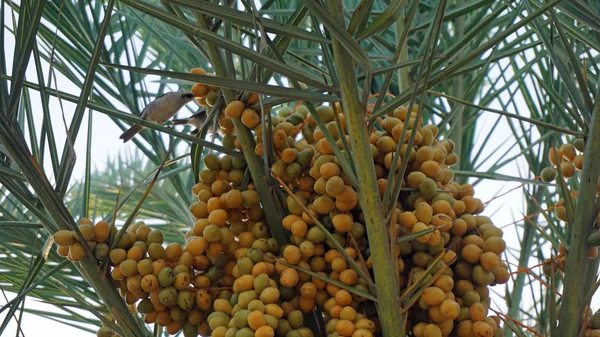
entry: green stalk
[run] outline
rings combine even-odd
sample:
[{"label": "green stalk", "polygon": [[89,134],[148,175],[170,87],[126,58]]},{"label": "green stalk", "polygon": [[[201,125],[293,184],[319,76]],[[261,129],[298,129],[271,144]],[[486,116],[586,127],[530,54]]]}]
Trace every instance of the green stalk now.
[{"label": "green stalk", "polygon": [[[463,113],[465,109],[465,105],[460,105],[455,103],[453,108],[457,111],[451,116],[450,124],[452,128],[448,136],[455,144],[454,151],[460,159],[461,157],[463,129]],[[454,90],[454,95],[462,99],[465,99],[464,85],[465,86],[463,75],[459,75],[453,80]],[[457,40],[461,40],[464,35],[464,17],[462,15],[456,19],[456,36]],[[457,0],[456,5],[458,7],[464,6],[464,0]],[[457,58],[461,58],[464,56],[464,52],[460,51],[457,55]],[[456,177],[459,183],[464,183],[464,178],[460,177]],[[461,167],[462,162],[457,164]]]},{"label": "green stalk", "polygon": [[[378,261],[373,265],[375,280],[377,286],[376,290],[378,310],[383,336],[390,337],[405,336],[401,322],[398,318],[400,311],[398,281],[398,274],[389,272],[394,263],[387,234],[383,210],[377,186],[372,154],[369,141],[368,131],[364,120],[365,114],[365,108],[361,107],[356,78],[355,65],[351,56],[338,40],[333,39],[334,62],[337,69],[345,112],[347,120],[347,127],[356,165],[359,198],[364,215],[373,261]],[[338,22],[344,25],[343,7],[341,0],[331,0],[326,2],[327,10]]]},{"label": "green stalk", "polygon": [[[407,39],[402,37],[406,30],[410,28],[405,21],[404,10],[396,22],[395,39],[397,43],[401,42],[402,44],[398,62],[399,63],[408,62],[408,56]],[[409,76],[408,67],[403,67],[398,70],[398,78],[399,92],[406,90],[409,86]]]},{"label": "green stalk", "polygon": [[[569,245],[570,249],[567,255],[564,290],[559,318],[558,336],[578,336],[583,309],[585,305],[584,300],[590,289],[591,283],[584,276],[590,276],[595,278],[598,267],[598,259],[591,260],[587,257],[589,246],[586,241],[592,229],[596,214],[595,200],[596,196],[596,188],[600,172],[598,168],[600,164],[600,94],[596,99],[592,115],[592,119],[586,142],[584,162],[581,177],[581,185],[576,207],[575,218],[571,228]],[[587,271],[582,275],[581,270]]]},{"label": "green stalk", "polygon": [[[269,185],[267,179],[272,180],[266,176],[263,170],[260,158],[255,154],[255,143],[249,130],[243,124],[240,118],[234,118],[233,123],[238,137],[242,146],[242,150],[255,187],[261,199],[262,206],[266,210],[264,213],[273,237],[282,245],[288,242],[287,236],[282,225],[283,212],[280,205],[276,203],[272,193],[272,189]],[[228,77],[227,71],[224,65],[218,50],[213,44],[206,43],[207,50],[216,75],[220,77]],[[234,91],[230,89],[223,88],[222,91],[226,104],[236,99]],[[200,27],[207,28],[206,23],[201,14],[197,13],[196,18]]]},{"label": "green stalk", "polygon": [[80,272],[88,281],[98,295],[102,300],[104,304],[118,323],[123,337],[134,337],[149,336],[149,332],[140,326],[138,321],[130,312],[125,301],[120,295],[118,291],[115,287],[111,278],[100,276],[101,270],[96,260],[92,260],[88,255],[85,258],[75,265]]},{"label": "green stalk", "polygon": [[264,213],[272,235],[277,241],[281,245],[288,243],[287,236],[283,229],[282,222],[283,214],[281,209],[281,205],[276,204],[271,191],[273,190],[268,183],[262,167],[260,159],[255,153],[255,143],[249,131],[243,124],[239,118],[232,120],[242,147],[242,149],[256,189],[261,198],[261,202],[265,211]]}]

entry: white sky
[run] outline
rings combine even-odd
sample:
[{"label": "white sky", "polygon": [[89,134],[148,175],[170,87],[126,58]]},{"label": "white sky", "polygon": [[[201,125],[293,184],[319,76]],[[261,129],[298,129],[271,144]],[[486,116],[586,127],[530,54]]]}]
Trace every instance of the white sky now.
[{"label": "white sky", "polygon": [[[94,112],[93,119],[93,149],[92,163],[93,167],[101,168],[106,166],[107,158],[115,158],[121,153],[131,153],[136,147],[132,143],[124,144],[118,139],[121,131],[109,118],[99,112]],[[508,224],[521,217],[525,205],[521,188],[495,200],[489,204],[485,212],[486,216],[494,214],[492,218],[497,226]],[[49,331],[56,332],[60,331],[61,336],[65,337],[94,336],[75,328],[30,314],[24,314],[21,326],[25,336],[34,336],[47,335]],[[481,198],[484,202],[519,185],[514,182],[502,182],[486,180],[477,186],[475,196]],[[82,179],[84,170],[84,160],[86,145],[87,113],[80,134],[75,146],[76,151],[80,158],[77,162],[74,170],[73,179]],[[51,111],[57,115],[53,125],[58,129],[55,133],[59,144],[63,144],[65,139],[63,126],[57,99],[51,98]],[[505,228],[505,239],[511,249],[519,249],[519,242],[514,227]],[[500,173],[516,176],[526,168],[522,163],[518,166],[514,162],[502,169]],[[75,94],[79,94],[79,89],[67,80],[61,79],[59,83],[60,90]],[[28,308],[46,310],[53,310],[52,306],[43,304],[32,298],[28,298],[26,304]],[[12,58],[12,50],[14,42],[11,35],[7,34],[8,41],[7,50],[7,63],[10,69]],[[63,102],[65,110],[66,120],[70,123],[75,104]],[[482,130],[487,130],[486,123],[492,123],[497,116],[490,114],[479,121]],[[31,61],[27,74],[27,79],[36,83],[35,69]],[[503,146],[504,139],[493,139],[488,145],[489,150]],[[509,136],[511,132],[506,123],[502,123],[497,132]],[[13,319],[7,330],[7,337],[16,333],[16,325]],[[503,300],[495,298],[495,309],[504,309]],[[496,291],[504,294],[504,287],[496,286]],[[526,288],[523,294],[525,300],[527,300],[529,292]],[[35,92],[31,91],[34,103],[38,97]],[[0,307],[6,302],[0,294]],[[597,293],[595,303],[600,303],[600,297]],[[526,105],[519,112],[527,111]],[[501,109],[498,104],[492,108]],[[11,22],[6,12],[7,22]],[[41,107],[37,106],[37,111],[41,111]],[[182,109],[182,115],[188,115]],[[8,293],[9,298],[15,295]],[[0,320],[5,319],[2,313]]]}]

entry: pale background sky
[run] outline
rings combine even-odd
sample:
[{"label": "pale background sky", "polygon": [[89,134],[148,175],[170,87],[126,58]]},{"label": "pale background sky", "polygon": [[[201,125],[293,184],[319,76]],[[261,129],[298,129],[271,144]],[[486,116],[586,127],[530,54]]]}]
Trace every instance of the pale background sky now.
[{"label": "pale background sky", "polygon": [[[94,121],[92,166],[101,169],[107,165],[107,158],[115,158],[121,154],[133,152],[136,148],[132,143],[123,144],[119,137],[121,130],[106,116],[98,112],[93,112]],[[524,208],[523,194],[521,189],[517,189],[491,202],[486,208],[485,215],[491,216],[496,226],[500,227],[522,217],[521,213]],[[21,327],[26,336],[52,335],[59,332],[62,337],[93,336],[78,329],[47,319],[25,313]],[[479,184],[476,188],[476,197],[480,198],[485,202],[497,195],[519,186],[517,182],[502,182],[487,180]],[[73,178],[79,180],[83,178],[87,127],[87,114],[75,146],[77,153],[80,157],[75,166]],[[54,127],[56,127],[57,144],[63,144],[65,139],[60,109],[57,99],[50,97],[50,104],[51,110],[55,115]],[[514,226],[503,229],[505,233],[504,237],[510,248],[518,249],[519,243]],[[524,171],[525,166],[521,160],[519,165],[512,163],[504,168],[498,173],[515,176]],[[59,90],[74,94],[78,94],[80,90],[67,80],[59,76]],[[45,305],[32,298],[28,298],[26,304],[30,308],[45,310],[54,310],[53,306]],[[12,50],[14,42],[10,34],[6,34],[9,47],[5,49],[9,71],[12,63]],[[503,143],[505,138],[494,139],[487,145],[489,150],[509,146]],[[66,119],[69,123],[76,104],[63,102]],[[481,130],[487,130],[486,122],[493,123],[496,116],[491,114],[480,120]],[[16,336],[16,322],[12,320],[4,335],[9,336]],[[36,83],[35,70],[31,62],[27,74],[27,79]],[[509,135],[511,132],[506,123],[502,122],[497,133]],[[504,310],[503,300],[496,300],[492,308]],[[504,286],[498,286],[492,289],[504,294]],[[600,303],[600,297],[597,293],[592,303]],[[180,116],[187,116],[189,112],[181,109]],[[9,13],[5,13],[7,24],[11,22]],[[6,301],[0,294],[0,308]],[[523,294],[525,302],[529,293],[526,289]],[[519,113],[526,113],[527,107],[523,106]],[[501,109],[501,105],[496,103],[492,108]],[[7,293],[8,299],[12,298],[15,294]],[[32,95],[34,101],[40,96]],[[0,320],[5,318],[2,313]],[[484,137],[480,134],[478,140]],[[515,148],[514,153],[519,152]],[[597,309],[598,305],[593,308]]]}]

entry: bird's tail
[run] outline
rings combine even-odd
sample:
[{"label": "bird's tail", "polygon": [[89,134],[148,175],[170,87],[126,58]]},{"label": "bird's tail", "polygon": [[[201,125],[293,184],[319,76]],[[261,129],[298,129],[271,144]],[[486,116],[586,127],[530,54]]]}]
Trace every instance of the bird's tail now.
[{"label": "bird's tail", "polygon": [[145,127],[139,124],[135,124],[129,129],[124,132],[120,137],[121,140],[122,138],[124,142],[126,142],[133,138],[133,137],[143,129]]},{"label": "bird's tail", "polygon": [[184,125],[188,123],[188,118],[184,118],[182,119],[172,119],[171,121],[173,125]]}]

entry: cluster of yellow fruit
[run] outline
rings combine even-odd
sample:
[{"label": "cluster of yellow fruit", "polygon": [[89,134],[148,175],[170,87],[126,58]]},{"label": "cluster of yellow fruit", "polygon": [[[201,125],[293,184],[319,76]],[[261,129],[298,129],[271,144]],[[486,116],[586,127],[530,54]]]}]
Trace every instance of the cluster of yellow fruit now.
[{"label": "cluster of yellow fruit", "polygon": [[[574,176],[576,172],[582,170],[583,160],[584,142],[582,138],[576,138],[572,144],[563,144],[559,147],[551,147],[548,153],[548,158],[552,166],[546,167],[541,171],[540,176],[541,180],[545,182],[551,182],[555,180],[557,175],[557,171],[559,168],[561,175],[565,178],[570,178]],[[557,219],[567,222],[567,214],[566,207],[562,204],[555,207],[555,214]],[[600,191],[600,184],[599,186],[599,193]]]},{"label": "cluster of yellow fruit", "polygon": [[[577,171],[581,171],[583,166],[585,143],[583,138],[575,138],[572,144],[563,144],[559,147],[552,147],[548,153],[548,158],[552,166],[546,167],[541,171],[540,176],[541,180],[545,182],[550,182],[555,180],[557,175],[557,169],[559,169],[561,174],[564,178],[570,178],[574,176]],[[587,242],[590,246],[588,253],[588,257],[592,259],[598,255],[598,246],[600,246],[600,231],[596,230],[589,235]],[[554,214],[558,220],[568,222],[567,210],[563,200],[554,209]],[[560,271],[564,272],[566,260],[566,250],[561,246],[562,254],[552,262]],[[550,261],[546,259],[544,267],[544,272],[550,276],[551,270]],[[597,193],[600,197],[600,180],[597,186]],[[600,214],[597,215],[596,224],[600,224]]]},{"label": "cluster of yellow fruit", "polygon": [[[487,217],[479,215],[484,209],[483,203],[474,196],[474,188],[469,184],[460,185],[453,181],[453,172],[449,167],[457,163],[458,157],[453,151],[453,141],[435,142],[438,130],[434,125],[422,126],[415,113],[400,108],[380,122],[381,130],[372,132],[370,140],[380,192],[384,194],[388,175],[403,128],[417,128],[414,149],[409,158],[409,165],[402,183],[407,192],[402,192],[395,211],[395,228],[389,230],[399,238],[410,233],[426,232],[411,242],[402,242],[396,246],[401,293],[423,278],[426,286],[418,303],[408,312],[415,336],[501,336],[503,332],[497,317],[487,315],[490,302],[488,286],[509,280],[508,266],[499,258],[506,246],[500,229]],[[282,106],[272,118],[272,140],[277,158],[271,166],[273,173],[295,192],[286,199],[288,214],[281,223],[291,233],[290,244],[281,248],[284,264],[280,264],[279,284],[293,288],[298,296],[298,308],[305,312],[316,307],[324,313],[327,333],[331,336],[370,336],[378,333],[376,316],[361,318],[359,313],[372,303],[359,295],[369,291],[369,284],[353,266],[371,267],[374,262],[368,254],[368,243],[357,194],[315,119],[302,104],[294,109]],[[320,106],[315,110],[343,153],[343,140],[348,142],[343,114],[336,111],[337,106]],[[225,115],[232,118],[242,117],[248,109],[244,102],[234,101],[225,108]],[[243,123],[254,132],[256,143],[255,154],[264,155],[262,125]],[[302,269],[323,275],[322,280],[308,274],[302,279]],[[406,150],[409,131],[400,144],[401,154]],[[447,254],[442,261],[435,259],[441,252]],[[237,144],[234,137],[223,144]],[[364,318],[369,325],[356,324]],[[284,266],[298,266],[298,270]]]},{"label": "cluster of yellow fruit", "polygon": [[[195,100],[198,105],[208,107],[213,107],[221,94],[221,90],[219,86],[207,85],[200,83],[196,83],[191,90],[195,96]],[[242,122],[249,128],[253,128],[260,123],[260,118],[257,112],[253,109],[245,109],[245,108],[240,111],[238,116],[234,117],[241,117]],[[224,114],[221,114],[218,118],[218,122],[219,128],[218,132],[222,135],[233,135],[235,131],[233,124],[230,118]],[[244,107],[256,104],[259,100],[259,96],[255,93],[250,93],[244,104]],[[191,74],[199,75],[214,76],[214,74],[208,72],[202,68],[194,68],[190,70]]]},{"label": "cluster of yellow fruit", "polygon": [[[265,224],[259,196],[251,182],[240,192],[245,161],[226,156],[218,157],[212,154],[204,158],[205,169],[200,172],[200,183],[193,187],[193,192],[199,200],[190,206],[191,213],[197,219],[187,241],[186,248],[207,257],[209,261],[217,259],[219,264],[212,263],[216,277],[205,286],[230,287],[229,297],[207,300],[207,309],[212,312],[207,318],[213,336],[266,336],[305,337],[312,336],[311,330],[303,326],[304,314],[312,311],[318,304],[338,310],[339,325],[335,320],[328,323],[332,334],[336,329],[349,332],[348,336],[372,336],[376,324],[358,312],[359,302],[350,293],[324,281],[329,274],[324,273],[334,266],[340,275],[338,279],[348,285],[360,289],[357,273],[348,267],[340,252],[328,248],[323,242],[326,236],[316,226],[309,234],[306,223],[304,237],[313,238],[298,245],[285,245],[281,247],[276,240],[270,237],[269,229]],[[296,215],[283,218],[283,226],[290,229],[292,220],[303,220]],[[356,256],[356,252],[348,247],[347,251]],[[312,271],[313,276],[301,270]]]},{"label": "cluster of yellow fruit", "polygon": [[[305,105],[279,108],[271,117],[271,129],[261,126],[263,112],[249,108],[252,102],[233,101],[228,104],[218,119],[224,147],[242,150],[231,119],[240,118],[256,139],[255,153],[262,156],[266,152],[262,144],[273,144],[275,159],[270,170],[293,192],[283,201],[287,213],[280,225],[288,231],[289,243],[281,244],[271,237],[255,187],[246,174],[246,160],[225,155],[207,154],[197,183],[191,190],[198,200],[189,206],[196,223],[185,235],[186,243],[163,245],[163,233],[140,222],[129,227],[113,250],[98,252],[99,261],[110,257],[111,275],[127,303],[136,307],[147,323],[157,323],[172,335],[182,331],[184,336],[245,337],[309,337],[314,335],[304,323],[305,314],[316,311],[324,322],[327,335],[333,337],[369,337],[381,335],[372,293],[372,259],[359,198],[325,134],[330,133],[344,156],[345,144],[349,144],[344,115],[337,105],[316,107],[319,123]],[[416,337],[457,336],[503,336],[499,318],[488,314],[490,303],[489,286],[509,281],[508,266],[499,258],[506,248],[502,231],[483,215],[484,203],[474,196],[474,186],[455,182],[451,167],[459,161],[452,140],[436,141],[439,129],[433,125],[423,125],[414,112],[400,107],[379,122],[369,137],[380,194],[384,195],[393,161],[397,147],[404,155],[412,128],[417,130],[406,171],[401,180],[402,188],[387,226],[390,235],[398,240],[394,248],[397,263],[389,270],[398,272],[400,293],[408,316],[408,326]],[[116,230],[101,220],[95,226],[83,222],[79,229],[94,252],[107,240],[113,240]],[[55,238],[61,253],[75,260],[85,255],[73,233],[58,232]],[[209,105],[215,102],[218,88],[196,84],[193,91]],[[269,142],[263,142],[263,129],[272,132]],[[94,233],[99,224],[103,227],[106,238]],[[402,240],[407,235],[413,235],[413,241]],[[103,328],[104,337],[111,329]],[[191,73],[207,73],[197,69]]]},{"label": "cluster of yellow fruit", "polygon": [[[221,94],[220,87],[216,86],[208,85],[198,83],[193,86],[191,90],[195,97],[195,101],[201,106],[205,106],[212,107],[215,103]],[[191,74],[198,75],[215,76],[211,73],[208,73],[205,69],[201,68],[193,68],[190,72]]]},{"label": "cluster of yellow fruit", "polygon": [[547,182],[554,181],[557,175],[556,168],[560,169],[561,174],[565,178],[570,178],[574,176],[576,172],[582,169],[584,154],[583,154],[585,146],[583,138],[575,138],[572,144],[563,144],[559,147],[552,147],[548,153],[548,159],[553,166],[545,167],[540,174],[542,181]]},{"label": "cluster of yellow fruit", "polygon": [[82,236],[78,236],[75,231],[65,230],[59,230],[54,235],[54,241],[58,244],[57,253],[61,256],[66,257],[71,261],[80,261],[86,256],[87,252],[84,244],[88,246],[90,250],[97,259],[101,261],[106,259],[110,251],[109,241],[113,238],[116,233],[116,228],[104,221],[100,221],[94,225],[92,221],[88,219],[81,219],[77,228]]}]

